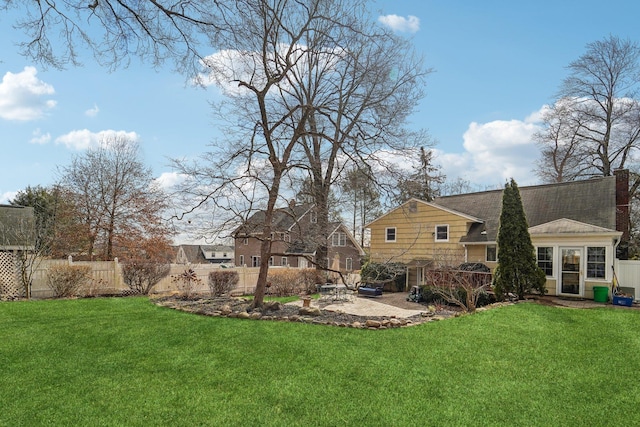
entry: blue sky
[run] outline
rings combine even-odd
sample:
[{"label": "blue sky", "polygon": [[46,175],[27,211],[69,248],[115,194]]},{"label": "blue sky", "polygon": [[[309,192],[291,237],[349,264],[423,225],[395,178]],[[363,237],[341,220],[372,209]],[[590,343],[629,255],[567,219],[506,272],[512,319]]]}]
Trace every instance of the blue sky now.
[{"label": "blue sky", "polygon": [[[591,1],[429,1],[385,0],[371,6],[382,18],[379,25],[392,25],[400,35],[410,38],[428,66],[436,70],[427,79],[426,96],[411,120],[414,127],[426,128],[436,141],[436,159],[449,179],[465,178],[478,188],[496,188],[513,176],[521,186],[539,182],[533,171],[537,150],[531,140],[542,107],[551,102],[566,73],[566,66],[585,52],[587,43],[602,39],[610,34],[640,42],[640,28],[637,24],[640,2],[613,0],[606,3]],[[209,102],[215,95],[215,90],[190,87],[183,76],[173,72],[172,67],[157,71],[134,60],[129,67],[111,73],[93,63],[90,57],[84,58],[85,67],[64,70],[44,69],[18,54],[14,44],[24,36],[11,28],[11,18],[0,14],[0,141],[2,165],[0,169],[0,204],[28,185],[50,185],[57,179],[57,167],[68,165],[72,158],[105,133],[124,132],[139,140],[144,162],[152,168],[156,176],[170,183],[173,176],[168,159],[197,156],[217,134],[209,110]]]}]

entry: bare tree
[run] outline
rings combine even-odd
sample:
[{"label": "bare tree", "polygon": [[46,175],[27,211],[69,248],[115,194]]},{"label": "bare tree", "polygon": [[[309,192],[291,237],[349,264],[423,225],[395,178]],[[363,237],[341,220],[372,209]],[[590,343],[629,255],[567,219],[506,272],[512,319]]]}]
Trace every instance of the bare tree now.
[{"label": "bare tree", "polygon": [[365,233],[364,226],[372,219],[382,214],[380,200],[380,196],[371,177],[372,175],[370,169],[367,165],[351,166],[341,178],[340,183],[341,190],[343,194],[343,204],[346,211],[351,213],[351,218],[352,234],[357,238],[359,237],[361,246],[365,247]]},{"label": "bare tree", "polygon": [[217,45],[216,40],[221,29],[229,28],[225,18],[233,5],[241,6],[242,1],[232,2],[221,0],[189,0],[171,3],[154,1],[120,0],[78,0],[56,1],[50,0],[32,1],[0,0],[0,12],[14,9],[19,10],[22,17],[14,24],[23,31],[26,38],[21,44],[23,54],[45,65],[61,68],[68,64],[78,65],[82,63],[81,53],[86,47],[101,64],[111,67],[128,64],[132,55],[157,66],[169,60],[175,63],[177,69],[195,72],[200,56],[199,50],[203,46]]},{"label": "bare tree", "polygon": [[583,130],[581,114],[574,114],[574,106],[572,100],[566,98],[558,101],[543,113],[543,129],[535,134],[534,138],[541,150],[541,157],[537,162],[537,174],[544,182],[555,183],[576,180],[591,167],[589,165],[586,169],[582,159],[585,153],[581,152],[582,148],[580,134]]},{"label": "bare tree", "polygon": [[587,44],[587,52],[568,66],[570,74],[564,81],[559,92],[559,98],[546,121],[546,130],[538,135],[538,142],[543,146],[543,157],[539,173],[543,174],[551,172],[555,181],[598,175],[610,176],[616,168],[625,168],[639,148],[640,134],[640,102],[638,96],[640,85],[640,47],[637,43],[610,36],[602,40]]},{"label": "bare tree", "polygon": [[[430,71],[424,68],[421,60],[411,48],[409,42],[396,36],[385,28],[373,26],[365,11],[354,8],[355,20],[347,27],[338,27],[329,22],[321,34],[329,35],[332,43],[314,33],[309,33],[304,41],[308,48],[298,66],[287,76],[289,88],[285,96],[294,98],[299,104],[310,106],[304,132],[298,142],[302,149],[298,167],[303,169],[310,180],[313,199],[318,212],[318,235],[316,239],[316,266],[321,269],[327,269],[327,240],[330,220],[329,197],[333,186],[349,165],[365,163],[387,165],[381,150],[396,150],[401,152],[413,147],[414,139],[406,139],[405,120],[423,96],[424,78]],[[378,181],[373,174],[370,182],[377,185]]]},{"label": "bare tree", "polygon": [[[136,142],[123,137],[114,137],[102,141],[99,147],[88,150],[83,154],[74,158],[71,164],[62,168],[62,185],[73,199],[76,211],[80,216],[86,239],[86,246],[78,249],[91,260],[97,255],[103,259],[112,259],[127,248],[126,241],[157,236],[163,237],[171,234],[161,217],[166,205],[164,194],[154,181],[149,168],[144,166],[139,159],[139,150]],[[72,233],[77,230],[73,226]]]},{"label": "bare tree", "polygon": [[229,139],[214,145],[212,151],[202,156],[202,161],[192,165],[179,160],[175,162],[176,168],[188,177],[183,188],[183,193],[213,205],[229,219],[243,224],[256,210],[263,213],[261,230],[251,230],[254,236],[262,240],[260,255],[261,263],[253,304],[260,307],[263,303],[268,271],[268,260],[271,255],[271,235],[274,212],[280,199],[282,181],[291,169],[294,149],[305,128],[310,106],[287,98],[288,84],[286,78],[299,63],[309,48],[302,43],[308,33],[322,37],[328,21],[338,27],[346,20],[349,2],[322,0],[302,1],[258,1],[236,12],[229,23],[232,30],[227,35],[227,42],[233,49],[220,51],[203,60],[209,72],[203,78],[203,83],[210,77],[224,92],[227,98],[216,106],[217,118],[233,121],[226,129]]}]

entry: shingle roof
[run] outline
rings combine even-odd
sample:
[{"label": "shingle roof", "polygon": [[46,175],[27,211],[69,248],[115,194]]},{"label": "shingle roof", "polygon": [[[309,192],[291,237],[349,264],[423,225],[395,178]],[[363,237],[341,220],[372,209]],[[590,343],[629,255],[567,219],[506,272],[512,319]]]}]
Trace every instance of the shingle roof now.
[{"label": "shingle roof", "polygon": [[[312,208],[312,204],[306,203],[274,210],[272,225],[272,232],[281,232],[290,231],[303,216]],[[251,234],[253,233],[262,231],[265,215],[264,211],[258,211],[249,218],[244,225],[241,226],[236,229],[235,233]]]},{"label": "shingle roof", "polygon": [[187,259],[189,263],[204,264],[208,262],[204,256],[202,251],[200,245],[180,245],[180,248],[182,248],[183,252]]},{"label": "shingle roof", "polygon": [[[564,218],[611,230],[616,230],[616,202],[615,195],[616,177],[601,177],[587,180],[555,184],[542,185],[519,188],[522,201],[529,228],[559,219]],[[452,210],[482,219],[484,223],[476,223],[472,225],[468,234],[460,240],[464,242],[495,242],[498,230],[502,199],[502,190],[482,192],[436,198],[433,203]]]}]

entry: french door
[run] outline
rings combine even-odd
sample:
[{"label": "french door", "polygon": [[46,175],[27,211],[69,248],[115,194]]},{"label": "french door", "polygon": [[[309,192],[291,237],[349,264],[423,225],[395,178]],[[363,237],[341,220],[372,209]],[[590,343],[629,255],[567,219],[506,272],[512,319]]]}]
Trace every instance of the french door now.
[{"label": "french door", "polygon": [[582,248],[561,248],[561,261],[560,290],[560,294],[581,295],[582,285],[581,264],[582,252]]}]

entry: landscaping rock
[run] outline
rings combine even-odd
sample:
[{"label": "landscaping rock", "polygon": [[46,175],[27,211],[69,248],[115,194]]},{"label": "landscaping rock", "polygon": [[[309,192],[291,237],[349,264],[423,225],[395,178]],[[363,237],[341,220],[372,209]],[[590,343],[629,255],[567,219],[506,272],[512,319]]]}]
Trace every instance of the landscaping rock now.
[{"label": "landscaping rock", "polygon": [[371,319],[367,319],[365,323],[365,326],[369,328],[380,328],[382,324],[380,321]]},{"label": "landscaping rock", "polygon": [[322,314],[320,309],[317,307],[301,307],[298,312],[300,315],[305,316],[305,315],[312,316],[319,316]]}]

